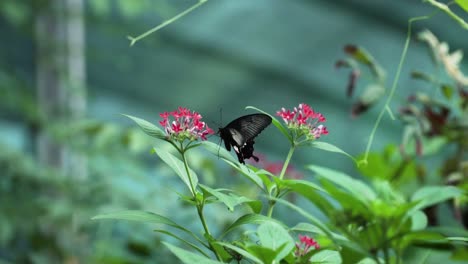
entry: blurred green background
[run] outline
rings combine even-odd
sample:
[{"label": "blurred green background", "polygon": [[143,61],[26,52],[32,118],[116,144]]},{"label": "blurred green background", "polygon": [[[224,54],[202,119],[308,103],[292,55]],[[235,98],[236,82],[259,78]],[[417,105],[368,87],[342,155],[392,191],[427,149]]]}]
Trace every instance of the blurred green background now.
[{"label": "blurred green background", "polygon": [[[194,212],[184,209],[174,192],[184,190],[178,180],[150,151],[152,139],[141,132],[120,113],[130,114],[157,123],[160,112],[171,111],[181,105],[200,112],[207,123],[215,129],[248,112],[243,109],[250,104],[273,114],[282,107],[290,108],[304,101],[325,115],[330,134],[321,139],[338,146],[354,156],[363,152],[379,109],[375,108],[355,120],[350,117],[351,102],[345,94],[348,73],[334,68],[335,61],[344,57],[343,45],[356,44],[365,47],[387,71],[387,86],[391,84],[398,64],[407,32],[408,18],[433,13],[433,8],[418,1],[350,0],[256,0],[212,0],[176,22],[129,47],[128,35],[136,36],[195,4],[193,0],[1,0],[0,5],[0,148],[0,263],[156,263],[170,263],[175,260],[160,244],[160,237],[151,231],[153,227],[124,223],[90,221],[91,217],[99,213],[125,209],[143,209],[170,216],[179,222],[199,228],[192,220]],[[409,72],[414,69],[431,71],[432,65],[426,46],[412,40],[393,107],[395,112],[408,95],[421,88],[420,83],[410,80]],[[434,18],[414,24],[414,33],[427,28],[455,49],[466,49],[468,35],[444,14],[436,14]],[[355,174],[355,165],[346,157],[314,150],[299,150],[293,162],[297,168],[312,163]],[[206,183],[245,185],[249,183],[235,176],[213,156],[195,155],[193,164],[199,164]],[[288,144],[275,129],[266,129],[256,141],[256,150],[275,162],[285,158]],[[376,135],[374,149],[379,150],[389,143],[399,144],[402,125],[385,117]],[[235,216],[227,212],[225,216],[217,214],[211,218],[220,226]],[[210,137],[211,142],[219,142],[218,137]]]}]

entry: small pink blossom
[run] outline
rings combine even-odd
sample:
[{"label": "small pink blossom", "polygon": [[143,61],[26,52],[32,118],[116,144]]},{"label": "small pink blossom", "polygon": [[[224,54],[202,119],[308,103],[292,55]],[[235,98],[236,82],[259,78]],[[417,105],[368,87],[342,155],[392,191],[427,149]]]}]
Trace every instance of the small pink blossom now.
[{"label": "small pink blossom", "polygon": [[314,111],[308,104],[302,103],[297,106],[299,107],[294,107],[293,111],[283,108],[277,112],[277,116],[280,116],[286,124],[291,130],[296,130],[298,137],[305,135],[309,139],[318,139],[322,135],[328,135],[328,130],[323,124],[317,125],[326,121],[326,118],[320,113]]},{"label": "small pink blossom", "polygon": [[312,237],[299,235],[299,237],[300,243],[296,242],[296,249],[295,254],[298,258],[299,257],[306,255],[313,247],[316,250],[320,249],[320,246],[317,241],[315,241]]},{"label": "small pink blossom", "polygon": [[201,138],[202,140],[206,140],[208,135],[215,133],[206,123],[201,121],[202,116],[198,113],[194,111],[191,111],[187,108],[182,107],[178,107],[178,109],[174,111],[170,112],[165,112],[158,115],[163,119],[159,123],[164,129],[168,137],[180,141],[184,141],[186,138],[192,141]]}]

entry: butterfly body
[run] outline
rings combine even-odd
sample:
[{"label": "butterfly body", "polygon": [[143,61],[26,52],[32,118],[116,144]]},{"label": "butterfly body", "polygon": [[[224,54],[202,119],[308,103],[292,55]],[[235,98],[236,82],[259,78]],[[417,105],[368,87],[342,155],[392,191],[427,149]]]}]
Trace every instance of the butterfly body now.
[{"label": "butterfly body", "polygon": [[272,121],[271,117],[265,114],[251,114],[240,117],[234,120],[224,127],[219,129],[219,133],[221,138],[224,142],[226,148],[229,152],[233,148],[238,158],[239,162],[245,164],[243,160],[251,158],[258,162],[259,158],[253,155],[255,141],[253,139],[265,129]]}]

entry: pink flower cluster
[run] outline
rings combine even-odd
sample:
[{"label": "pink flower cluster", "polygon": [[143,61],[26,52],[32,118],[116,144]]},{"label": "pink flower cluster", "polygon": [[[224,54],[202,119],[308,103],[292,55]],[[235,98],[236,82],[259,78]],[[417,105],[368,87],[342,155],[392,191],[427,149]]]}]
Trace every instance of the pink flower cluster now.
[{"label": "pink flower cluster", "polygon": [[178,107],[178,110],[171,112],[166,112],[159,114],[162,119],[159,123],[164,129],[168,137],[176,138],[177,140],[182,141],[186,139],[192,140],[196,140],[199,138],[206,140],[206,136],[215,133],[206,123],[201,121],[202,116],[198,113],[194,111],[192,113],[188,108]]},{"label": "pink flower cluster", "polygon": [[300,244],[296,242],[296,248],[295,255],[299,257],[304,255],[307,254],[312,247],[317,250],[320,249],[320,246],[317,241],[316,242],[313,238],[306,235],[305,236],[299,235]]},{"label": "pink flower cluster", "polygon": [[328,131],[326,127],[322,124],[318,125],[316,124],[321,123],[326,121],[325,117],[320,113],[314,111],[308,104],[301,103],[298,107],[294,107],[293,111],[283,108],[279,111],[277,111],[277,116],[281,117],[289,128],[303,129],[306,128],[309,132],[309,136],[312,136],[314,140],[318,138],[322,135],[327,135]]}]

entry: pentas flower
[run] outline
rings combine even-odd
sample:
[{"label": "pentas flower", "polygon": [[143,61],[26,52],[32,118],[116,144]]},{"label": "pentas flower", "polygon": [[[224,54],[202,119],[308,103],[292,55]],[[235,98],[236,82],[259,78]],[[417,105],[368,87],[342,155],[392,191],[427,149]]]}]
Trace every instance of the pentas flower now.
[{"label": "pentas flower", "polygon": [[318,124],[326,121],[325,117],[320,113],[314,111],[308,104],[301,103],[291,111],[291,110],[283,108],[277,112],[277,116],[281,117],[291,131],[292,130],[298,137],[305,136],[307,140],[312,140],[320,138],[321,135],[327,135],[328,131],[326,127],[322,124]]},{"label": "pentas flower", "polygon": [[168,138],[176,140],[182,142],[187,139],[191,141],[194,141],[199,139],[206,140],[206,136],[215,133],[206,123],[201,121],[202,116],[198,113],[182,107],[178,107],[178,109],[172,112],[166,112],[159,114],[162,119],[159,123],[164,129]]},{"label": "pentas flower", "polygon": [[305,236],[299,235],[300,244],[299,242],[296,242],[296,246],[295,255],[297,257],[301,257],[305,255],[313,248],[316,250],[320,249],[320,246],[317,241],[316,242],[313,238],[306,235]]}]

